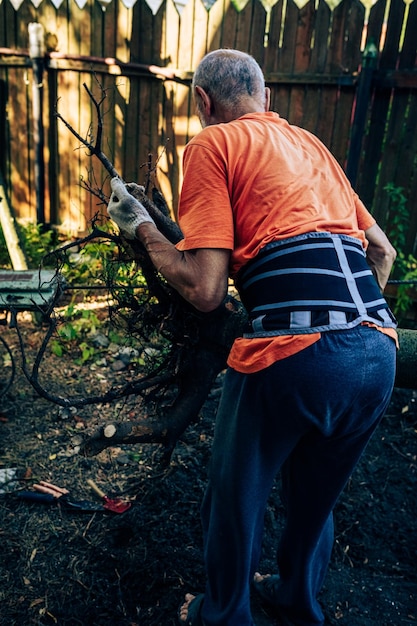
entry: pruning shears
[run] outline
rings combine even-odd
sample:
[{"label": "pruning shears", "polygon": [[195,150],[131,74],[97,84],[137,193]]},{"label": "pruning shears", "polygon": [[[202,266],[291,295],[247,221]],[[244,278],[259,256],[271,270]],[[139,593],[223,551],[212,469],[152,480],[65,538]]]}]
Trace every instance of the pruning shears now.
[{"label": "pruning shears", "polygon": [[77,510],[81,512],[101,512],[105,511],[105,506],[86,500],[75,500],[70,497],[68,489],[60,487],[45,481],[40,481],[39,484],[34,484],[33,487],[35,491],[22,491],[17,494],[19,498],[29,501],[47,504],[61,504],[67,508]]}]

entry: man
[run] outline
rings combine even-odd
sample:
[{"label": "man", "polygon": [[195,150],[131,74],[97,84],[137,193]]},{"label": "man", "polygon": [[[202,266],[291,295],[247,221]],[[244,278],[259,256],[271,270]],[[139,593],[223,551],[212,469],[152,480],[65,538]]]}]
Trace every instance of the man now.
[{"label": "man", "polygon": [[[131,197],[120,180],[113,179],[108,213],[128,237],[140,239],[160,273],[197,309],[206,313],[218,307],[226,294],[229,274],[234,279],[251,321],[246,334],[236,340],[232,348],[216,422],[209,482],[202,507],[207,583],[204,596],[187,595],[179,613],[180,624],[212,626],[251,626],[250,589],[252,584],[286,626],[321,626],[325,620],[317,598],[328,566],[333,542],[332,509],[388,404],[393,386],[396,352],[396,323],[381,294],[397,253],[354,192],[339,165],[318,139],[269,111],[269,93],[259,66],[251,56],[235,50],[217,50],[205,56],[195,72],[192,89],[203,130],[189,142],[184,155],[184,177],[179,206],[179,223],[185,238],[175,247],[159,233],[143,206]],[[277,550],[277,575],[263,576],[256,572],[260,555],[265,507],[275,476],[281,471],[287,519]]]}]

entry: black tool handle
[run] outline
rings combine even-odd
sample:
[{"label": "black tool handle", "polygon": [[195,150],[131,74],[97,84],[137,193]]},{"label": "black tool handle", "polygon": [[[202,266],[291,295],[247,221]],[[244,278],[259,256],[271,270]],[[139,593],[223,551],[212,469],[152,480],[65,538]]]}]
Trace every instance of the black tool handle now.
[{"label": "black tool handle", "polygon": [[38,492],[30,491],[22,491],[17,494],[19,498],[31,501],[34,501],[39,503],[52,504],[57,502],[57,498],[51,494],[47,494]]},{"label": "black tool handle", "polygon": [[17,494],[19,498],[38,503],[52,504],[59,503],[68,508],[80,511],[81,512],[105,512],[105,508],[101,505],[85,500],[73,500],[69,498],[67,494],[57,497],[53,495],[40,492],[28,491],[22,491]]}]

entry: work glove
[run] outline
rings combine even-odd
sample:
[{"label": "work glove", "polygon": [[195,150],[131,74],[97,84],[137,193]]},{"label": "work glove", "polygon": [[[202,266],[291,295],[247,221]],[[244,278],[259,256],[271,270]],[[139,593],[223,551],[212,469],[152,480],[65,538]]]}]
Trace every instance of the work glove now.
[{"label": "work glove", "polygon": [[141,224],[146,222],[155,224],[153,220],[144,206],[135,198],[129,193],[128,188],[134,189],[137,185],[131,183],[126,186],[119,177],[115,177],[110,181],[112,192],[108,205],[107,210],[110,217],[119,227],[129,239],[135,239],[137,227]]}]

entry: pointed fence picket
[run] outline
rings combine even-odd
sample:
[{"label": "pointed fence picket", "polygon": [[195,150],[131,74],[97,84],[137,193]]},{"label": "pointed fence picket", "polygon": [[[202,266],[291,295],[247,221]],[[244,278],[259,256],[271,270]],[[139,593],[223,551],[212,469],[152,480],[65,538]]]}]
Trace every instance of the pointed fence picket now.
[{"label": "pointed fence picket", "polygon": [[[100,206],[79,182],[91,176],[100,185],[106,175],[55,116],[56,109],[81,136],[94,137],[95,112],[84,85],[98,97],[105,92],[104,149],[125,179],[144,183],[149,170],[175,213],[181,181],[181,159],[185,144],[199,129],[189,90],[193,69],[206,52],[221,47],[239,48],[252,54],[263,68],[272,97],[272,107],[291,123],[300,124],[320,137],[350,174],[354,186],[384,227],[395,209],[385,188],[388,183],[404,188],[410,215],[406,251],[415,251],[417,227],[417,0],[169,0],[21,0],[0,0],[0,166],[7,188],[10,204],[20,219],[36,220],[39,201],[35,174],[37,153],[33,115],[33,69],[28,53],[28,23],[37,21],[45,28],[47,50],[42,81],[45,176],[44,220],[72,232],[83,231]],[[372,45],[377,52],[364,88],[364,51]]]}]

